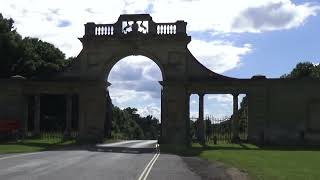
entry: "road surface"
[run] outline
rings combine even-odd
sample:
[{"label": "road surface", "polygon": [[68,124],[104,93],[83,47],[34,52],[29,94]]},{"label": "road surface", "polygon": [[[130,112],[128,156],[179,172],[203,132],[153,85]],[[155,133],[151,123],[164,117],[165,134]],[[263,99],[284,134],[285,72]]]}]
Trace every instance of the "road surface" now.
[{"label": "road surface", "polygon": [[135,140],[133,141],[127,141],[116,143],[99,145],[88,149],[62,150],[58,151],[49,151],[32,153],[9,155],[0,156],[0,180],[7,180],[80,180],[124,180],[128,179],[137,180],[151,179],[158,180],[172,179],[195,180],[201,178],[191,171],[179,156],[162,154],[156,148],[156,141]]}]

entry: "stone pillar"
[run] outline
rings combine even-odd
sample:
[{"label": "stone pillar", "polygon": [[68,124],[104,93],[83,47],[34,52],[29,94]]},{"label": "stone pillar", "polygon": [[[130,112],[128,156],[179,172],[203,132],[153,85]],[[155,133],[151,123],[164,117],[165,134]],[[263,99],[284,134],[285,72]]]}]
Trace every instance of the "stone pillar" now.
[{"label": "stone pillar", "polygon": [[164,105],[163,92],[163,88],[161,88],[161,102],[160,107],[161,105],[161,109],[160,114],[161,112],[160,119],[161,120],[160,124],[161,128],[160,126],[160,133],[158,138],[158,142],[159,144],[163,142],[160,141],[162,141],[161,136],[162,138],[164,133],[165,135],[164,131],[164,127],[163,129],[164,125],[164,115],[163,117],[164,112],[163,103]]},{"label": "stone pillar", "polygon": [[40,133],[40,115],[41,111],[40,106],[40,95],[38,94],[39,95],[35,95],[34,98],[35,102],[34,117],[34,135],[39,135]]},{"label": "stone pillar", "polygon": [[186,104],[187,104],[186,108],[187,108],[186,110],[187,114],[186,112],[186,116],[185,118],[187,119],[186,123],[187,133],[186,131],[187,141],[188,145],[191,145],[192,139],[192,137],[190,135],[190,98],[191,94],[189,93],[187,93],[187,100]]},{"label": "stone pillar", "polygon": [[69,136],[71,131],[72,121],[72,95],[66,95],[66,121],[65,136]]},{"label": "stone pillar", "polygon": [[89,22],[85,24],[85,36],[94,36],[95,34],[95,25],[96,27],[95,23],[91,22]]},{"label": "stone pillar", "polygon": [[106,116],[104,128],[105,134],[103,135],[107,138],[111,138],[112,124],[113,115],[112,114],[112,101],[110,97],[109,91],[107,88],[106,93]]},{"label": "stone pillar", "polygon": [[238,94],[232,94],[233,96],[233,114],[231,120],[232,118],[232,141],[234,142],[238,142],[239,140],[239,126],[238,109]]},{"label": "stone pillar", "polygon": [[198,128],[198,134],[199,132],[198,136],[200,143],[204,145],[205,143],[205,131],[204,114],[204,94],[202,93],[200,93],[198,94],[199,98],[199,115],[198,122],[199,120],[198,125],[199,125]]},{"label": "stone pillar", "polygon": [[23,99],[24,109],[23,114],[24,112],[23,117],[22,130],[23,136],[27,135],[28,129],[28,123],[29,111],[29,107],[30,109],[29,104],[30,104],[29,101],[30,100],[28,96],[24,96]]},{"label": "stone pillar", "polygon": [[106,116],[106,105],[107,107],[106,100],[106,91],[105,82],[95,82],[89,81],[87,82],[83,82],[81,89],[79,93],[79,133],[78,140],[81,141],[91,142],[97,143],[101,143],[104,137],[104,131]]},{"label": "stone pillar", "polygon": [[161,136],[161,144],[175,144],[188,145],[188,134],[187,123],[189,123],[189,118],[187,118],[188,112],[187,113],[188,107],[188,99],[186,87],[182,84],[177,83],[179,82],[172,83],[160,82],[163,87],[162,96],[162,109],[161,129],[162,127]]}]

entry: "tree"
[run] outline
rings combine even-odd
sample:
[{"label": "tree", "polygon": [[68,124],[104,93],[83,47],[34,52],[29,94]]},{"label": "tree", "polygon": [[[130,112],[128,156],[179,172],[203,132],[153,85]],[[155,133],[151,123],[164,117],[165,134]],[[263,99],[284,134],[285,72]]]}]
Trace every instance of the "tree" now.
[{"label": "tree", "polygon": [[112,115],[113,115],[112,128],[112,134],[116,135],[121,138],[130,139],[157,139],[159,128],[159,123],[158,119],[157,119],[152,116],[141,117],[137,112],[139,111],[135,108],[131,108],[129,107],[122,110],[114,105]]},{"label": "tree", "polygon": [[22,50],[21,43],[22,39],[20,35],[15,30],[13,25],[14,23],[13,19],[7,19],[3,17],[1,13],[0,14],[0,58],[1,62],[0,71],[0,77],[6,77],[14,75],[13,70],[13,66],[22,56]]},{"label": "tree", "polygon": [[63,69],[68,63],[63,52],[62,52],[51,44],[40,40],[36,38],[31,38],[27,37],[22,40],[23,53],[23,57],[14,65],[14,72],[23,76],[29,77],[36,76],[49,76]]},{"label": "tree", "polygon": [[141,117],[137,112],[139,111],[135,108],[131,108],[130,107],[123,109],[126,111],[131,115],[133,119],[141,128],[143,131],[145,140],[146,139],[157,139],[159,128],[159,120],[154,117],[150,115],[149,115],[145,117]]},{"label": "tree", "polygon": [[318,65],[316,65],[310,62],[301,62],[296,65],[296,66],[289,74],[285,74],[280,77],[283,78],[311,78],[320,79],[320,66]]},{"label": "tree", "polygon": [[0,58],[1,62],[0,71],[0,77],[10,77],[14,75],[21,75],[28,78],[33,77],[47,77],[51,75],[64,69],[69,63],[72,58],[66,59],[64,53],[57,48],[53,45],[49,43],[40,40],[36,38],[32,38],[28,37],[22,39],[14,27],[14,20],[4,18],[0,12]]}]

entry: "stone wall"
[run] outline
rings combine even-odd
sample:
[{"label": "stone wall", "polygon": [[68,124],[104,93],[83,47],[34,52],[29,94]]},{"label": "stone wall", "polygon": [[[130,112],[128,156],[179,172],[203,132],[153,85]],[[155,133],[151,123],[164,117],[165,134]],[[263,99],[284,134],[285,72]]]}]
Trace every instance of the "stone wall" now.
[{"label": "stone wall", "polygon": [[302,144],[320,144],[320,85],[318,81],[306,80],[271,80],[267,82],[265,87],[249,95],[249,140],[258,143],[289,145]]},{"label": "stone wall", "polygon": [[17,120],[24,129],[26,127],[27,107],[27,100],[25,96],[23,96],[22,91],[22,84],[21,80],[11,79],[1,79],[0,82],[1,86],[0,91],[0,121],[5,120]]}]

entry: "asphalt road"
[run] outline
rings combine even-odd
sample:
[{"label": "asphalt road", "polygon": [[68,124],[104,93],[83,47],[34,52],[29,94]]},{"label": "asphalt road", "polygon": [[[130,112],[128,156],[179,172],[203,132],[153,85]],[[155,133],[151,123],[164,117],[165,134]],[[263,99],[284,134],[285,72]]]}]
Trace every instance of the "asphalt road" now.
[{"label": "asphalt road", "polygon": [[0,179],[3,180],[106,180],[129,179],[137,180],[152,179],[156,180],[161,179],[174,179],[193,180],[201,178],[191,171],[179,156],[162,154],[156,149],[156,141],[135,140],[137,141],[126,141],[118,143],[106,144],[99,145],[88,149],[63,150],[57,151],[51,151],[32,153],[0,156]]}]

